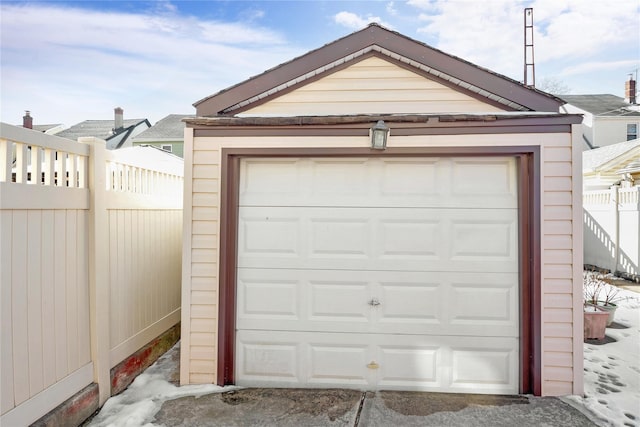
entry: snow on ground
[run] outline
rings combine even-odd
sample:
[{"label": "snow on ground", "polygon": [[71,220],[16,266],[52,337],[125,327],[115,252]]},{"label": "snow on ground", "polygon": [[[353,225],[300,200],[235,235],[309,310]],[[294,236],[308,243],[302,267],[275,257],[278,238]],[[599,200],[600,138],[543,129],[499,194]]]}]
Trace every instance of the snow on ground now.
[{"label": "snow on ground", "polygon": [[621,289],[617,296],[622,298],[617,304],[614,322],[606,331],[607,338],[615,341],[602,344],[584,343],[584,387],[585,397],[572,396],[565,399],[572,403],[583,406],[590,412],[600,419],[599,423],[603,426],[619,426],[640,427],[640,294],[627,290]]},{"label": "snow on ground", "polygon": [[179,343],[172,348],[134,380],[132,384],[122,393],[108,399],[96,417],[90,422],[89,427],[143,427],[155,426],[152,421],[164,402],[170,400],[186,396],[201,396],[206,394],[222,392],[237,389],[237,387],[221,387],[211,384],[204,385],[176,386],[168,381],[172,372],[177,369],[173,354],[179,351]]},{"label": "snow on ground", "polygon": [[[618,303],[614,324],[606,330],[607,337],[616,341],[603,344],[584,343],[584,383],[585,397],[571,396],[563,399],[573,405],[579,407],[599,419],[599,424],[603,426],[616,426],[640,427],[640,294],[621,289],[618,296],[622,298]],[[199,385],[178,387],[167,381],[176,370],[177,358],[172,356],[180,350],[178,344],[142,374],[122,393],[109,399],[95,418],[90,422],[89,427],[147,427],[154,426],[152,420],[165,401],[186,396],[200,396],[211,393],[217,393],[237,389],[237,387],[221,387],[214,385]]]}]

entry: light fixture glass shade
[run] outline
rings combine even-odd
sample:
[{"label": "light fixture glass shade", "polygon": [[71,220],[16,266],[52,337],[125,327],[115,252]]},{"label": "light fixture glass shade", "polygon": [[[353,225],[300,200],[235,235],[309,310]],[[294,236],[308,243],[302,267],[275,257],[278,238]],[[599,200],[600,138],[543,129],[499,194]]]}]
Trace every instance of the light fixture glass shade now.
[{"label": "light fixture glass shade", "polygon": [[384,150],[386,147],[389,129],[381,119],[371,128],[371,148],[376,149]]}]

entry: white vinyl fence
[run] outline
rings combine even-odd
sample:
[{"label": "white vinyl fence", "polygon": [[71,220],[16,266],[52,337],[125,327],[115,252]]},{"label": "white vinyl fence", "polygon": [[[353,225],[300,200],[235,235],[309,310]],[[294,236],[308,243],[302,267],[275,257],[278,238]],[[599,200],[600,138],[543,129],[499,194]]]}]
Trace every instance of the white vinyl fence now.
[{"label": "white vinyl fence", "polygon": [[183,161],[148,147],[108,151],[103,140],[85,137],[76,142],[1,123],[0,134],[0,286],[1,355],[0,425],[29,425],[92,382],[99,383],[100,405],[110,396],[110,369],[180,320],[182,197]]},{"label": "white vinyl fence", "polygon": [[585,191],[583,195],[584,215],[584,263],[590,265],[608,269],[614,272],[620,272],[633,277],[640,275],[640,186],[630,187],[621,187],[615,186],[607,190]]}]

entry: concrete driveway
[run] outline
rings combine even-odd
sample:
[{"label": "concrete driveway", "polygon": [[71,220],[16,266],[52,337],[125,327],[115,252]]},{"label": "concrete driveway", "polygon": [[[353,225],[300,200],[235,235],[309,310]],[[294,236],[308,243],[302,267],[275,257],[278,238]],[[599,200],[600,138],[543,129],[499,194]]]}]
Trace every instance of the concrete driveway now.
[{"label": "concrete driveway", "polygon": [[502,396],[385,391],[373,393],[338,389],[270,389],[254,388],[206,395],[199,397],[185,397],[165,402],[155,417],[154,424],[169,426],[197,427],[202,426],[378,426],[492,426],[547,426],[580,427],[597,426],[592,421],[576,409],[556,398],[539,398],[528,396]]}]

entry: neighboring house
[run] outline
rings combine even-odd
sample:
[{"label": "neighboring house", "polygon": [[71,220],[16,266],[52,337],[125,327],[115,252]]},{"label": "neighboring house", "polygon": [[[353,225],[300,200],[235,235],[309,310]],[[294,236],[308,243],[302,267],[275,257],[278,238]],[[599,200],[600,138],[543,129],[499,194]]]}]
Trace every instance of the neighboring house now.
[{"label": "neighboring house", "polygon": [[79,137],[96,137],[105,140],[107,149],[118,149],[132,146],[132,139],[145,130],[151,127],[150,122],[146,119],[123,119],[123,111],[121,108],[115,108],[114,113],[114,120],[86,120],[58,133],[57,136],[77,141]]},{"label": "neighboring house", "polygon": [[52,135],[56,134],[64,129],[64,124],[49,124],[33,125],[33,118],[30,113],[30,111],[25,111],[25,116],[23,116],[23,122],[22,127],[38,131],[47,134]]},{"label": "neighboring house", "polygon": [[585,190],[591,190],[608,189],[614,184],[626,186],[640,184],[640,138],[628,141],[619,143],[583,152],[583,186]]},{"label": "neighboring house", "polygon": [[588,151],[583,153],[584,255],[585,264],[611,270],[619,275],[636,281],[640,280],[640,139],[632,140]]},{"label": "neighboring house", "polygon": [[581,176],[574,166],[581,154],[580,115],[560,113],[561,100],[377,25],[372,25],[195,103],[197,118],[186,119],[181,374],[181,384],[209,383],[285,387],[330,387],[508,394],[562,395],[583,393],[582,234]]},{"label": "neighboring house", "polygon": [[133,146],[142,145],[151,145],[172,153],[183,158],[184,136],[185,122],[182,120],[193,115],[170,114],[159,121],[148,129],[142,132],[132,140]]},{"label": "neighboring house", "polygon": [[[568,103],[562,107],[562,110],[571,113],[583,114],[584,118],[582,126],[583,132],[583,149],[586,150],[635,139],[640,136],[640,106],[635,103],[636,99],[633,94],[628,93],[626,99],[614,95],[606,94],[582,95],[561,95],[562,99]],[[633,89],[635,93],[635,80],[631,80]],[[628,83],[626,92],[630,92]]]}]

